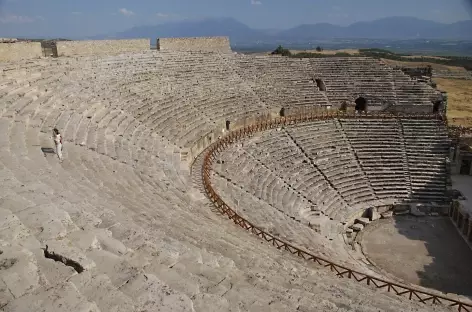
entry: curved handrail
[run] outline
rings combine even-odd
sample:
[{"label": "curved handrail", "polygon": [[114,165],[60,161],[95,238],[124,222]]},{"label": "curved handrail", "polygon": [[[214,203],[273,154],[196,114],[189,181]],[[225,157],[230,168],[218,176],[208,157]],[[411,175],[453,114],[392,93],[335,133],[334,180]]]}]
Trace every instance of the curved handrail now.
[{"label": "curved handrail", "polygon": [[452,307],[457,307],[458,311],[472,312],[472,303],[467,303],[445,296],[435,294],[405,285],[380,278],[354,270],[338,264],[328,259],[313,254],[280,239],[264,231],[236,213],[233,209],[228,206],[212,187],[210,176],[212,165],[217,155],[229,145],[254,133],[278,127],[317,120],[323,120],[335,118],[390,119],[394,118],[411,119],[429,119],[444,120],[441,116],[435,115],[401,115],[383,114],[355,115],[336,112],[334,113],[311,113],[303,115],[276,118],[271,120],[255,123],[231,132],[229,134],[210,145],[204,157],[202,169],[203,184],[207,195],[219,212],[225,215],[237,225],[270,243],[278,249],[282,249],[300,257],[307,261],[312,261],[322,266],[327,267],[339,277],[346,277],[360,282],[364,282],[368,285],[373,285],[377,288],[383,288],[400,296],[408,296],[409,300],[417,300],[424,303],[430,302],[434,304],[447,304]]}]

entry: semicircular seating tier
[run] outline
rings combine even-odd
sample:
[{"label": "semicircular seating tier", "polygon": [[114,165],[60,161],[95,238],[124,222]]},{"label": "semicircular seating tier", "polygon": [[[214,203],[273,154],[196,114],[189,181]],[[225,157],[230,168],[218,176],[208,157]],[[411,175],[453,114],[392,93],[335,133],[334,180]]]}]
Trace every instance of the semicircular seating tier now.
[{"label": "semicircular seating tier", "polygon": [[[215,165],[215,173],[219,180],[215,185],[225,195],[221,178],[226,179],[230,184],[249,192],[253,198],[266,202],[266,207],[275,209],[318,230],[328,236],[340,234],[340,230],[350,225],[370,207],[383,207],[407,203],[429,203],[434,202],[438,205],[447,204],[446,186],[447,182],[446,161],[449,151],[449,141],[445,127],[442,122],[434,120],[418,120],[396,119],[392,120],[358,119],[332,119],[301,124],[265,131],[227,149],[219,157],[219,164]],[[242,205],[228,194],[227,200],[237,207]],[[254,220],[252,209],[246,208],[247,219]],[[256,214],[265,215],[258,208]],[[270,217],[266,222],[272,222]]]},{"label": "semicircular seating tier", "polygon": [[[216,131],[221,121],[265,114],[274,104],[261,96],[249,80],[241,76],[237,56],[199,53],[172,53],[146,52],[107,57],[91,57],[46,59],[0,64],[0,257],[2,265],[0,272],[0,304],[3,311],[154,311],[158,310],[189,311],[331,311],[345,307],[365,311],[441,311],[444,307],[399,300],[395,295],[339,278],[277,250],[244,232],[214,213],[209,202],[192,182],[199,175],[182,164],[180,154],[202,136]],[[263,204],[260,209],[279,208],[272,216],[288,219],[285,228],[277,218],[272,223],[283,231],[297,230],[298,222],[291,228],[288,220],[299,210],[305,219],[311,216],[311,202],[326,214],[340,219],[353,208],[357,200],[373,200],[381,195],[367,166],[361,163],[362,144],[357,145],[346,134],[344,120],[310,126],[321,128],[333,138],[337,131],[344,135],[337,161],[363,168],[357,180],[371,182],[362,188],[363,197],[352,195],[339,184],[326,186],[325,175],[334,174],[313,153],[324,148],[315,145],[315,140],[305,141],[303,127],[284,128],[276,137],[291,145],[277,154],[262,155],[255,141],[253,149],[234,161],[248,162],[244,170],[254,169],[271,178],[260,178],[287,190],[281,195],[256,194]],[[436,164],[438,182],[442,172],[439,154],[407,149],[408,144],[427,149],[421,140],[406,134],[420,127],[428,135],[432,126],[400,121],[404,132],[405,155],[411,159],[426,159]],[[344,263],[350,261],[342,246],[320,235],[309,240],[310,231],[304,230],[305,242],[318,252],[340,259]],[[432,177],[421,170],[423,162],[403,169],[418,172],[417,180],[411,179],[411,192],[421,196],[441,196],[440,183],[435,194],[413,190],[414,182],[420,184]],[[64,137],[64,162],[60,163],[51,151],[53,147],[50,130],[58,126]],[[299,173],[300,180],[288,181],[292,159],[305,169]],[[323,198],[316,196],[306,187],[309,181],[328,191]],[[274,149],[276,141],[269,132],[261,143]],[[275,157],[286,157],[292,158],[278,161],[284,168],[274,173]],[[241,196],[242,189],[234,187],[234,196]],[[280,207],[286,196],[292,205]],[[240,202],[244,209],[257,209]],[[259,187],[255,192],[265,192],[268,188]]]},{"label": "semicircular seating tier", "polygon": [[383,63],[366,57],[355,57],[353,58],[334,58],[310,59],[311,68],[316,78],[321,78],[326,87],[326,93],[331,102],[339,104],[345,101],[353,101],[357,97],[361,96],[367,98],[369,102],[369,109],[379,110],[378,109],[388,110],[395,106],[397,111],[412,112],[416,111],[415,107],[420,110],[426,107],[431,106],[431,102],[438,98],[437,91],[426,84],[414,81],[409,76],[405,75],[402,71],[394,70]]}]

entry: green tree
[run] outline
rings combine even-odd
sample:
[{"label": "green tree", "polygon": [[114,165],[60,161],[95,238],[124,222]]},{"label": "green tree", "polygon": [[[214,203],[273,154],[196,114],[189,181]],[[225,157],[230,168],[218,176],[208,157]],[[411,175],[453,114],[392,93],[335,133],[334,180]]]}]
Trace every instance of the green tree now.
[{"label": "green tree", "polygon": [[291,52],[287,49],[284,48],[280,45],[270,54],[274,55],[291,56]]}]

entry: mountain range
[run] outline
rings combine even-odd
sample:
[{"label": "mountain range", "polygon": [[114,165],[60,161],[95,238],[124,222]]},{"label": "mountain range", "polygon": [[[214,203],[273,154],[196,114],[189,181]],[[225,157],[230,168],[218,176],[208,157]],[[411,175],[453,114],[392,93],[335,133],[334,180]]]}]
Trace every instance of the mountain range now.
[{"label": "mountain range", "polygon": [[270,30],[254,29],[232,18],[210,18],[199,20],[191,20],[177,21],[151,26],[138,26],[122,32],[110,35],[93,37],[93,39],[113,38],[118,39],[141,38],[178,37],[219,36],[229,36],[232,43],[265,42],[306,42],[311,40],[334,39],[387,39],[391,40],[422,39],[472,40],[472,20],[462,21],[450,24],[445,24],[437,22],[409,17],[389,17],[367,22],[359,22],[346,26],[340,26],[327,23],[307,24],[284,30]]}]

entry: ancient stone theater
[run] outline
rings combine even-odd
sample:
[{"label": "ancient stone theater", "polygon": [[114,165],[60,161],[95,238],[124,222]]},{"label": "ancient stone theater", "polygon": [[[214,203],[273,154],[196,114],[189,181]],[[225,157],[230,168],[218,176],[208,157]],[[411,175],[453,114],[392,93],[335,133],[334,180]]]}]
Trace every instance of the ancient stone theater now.
[{"label": "ancient stone theater", "polygon": [[[451,140],[446,119],[447,95],[378,60],[362,57],[299,58],[232,52],[228,37],[204,38],[159,38],[153,50],[149,39],[126,40],[35,42],[0,42],[0,308],[4,311],[53,311],[58,312],[141,311],[472,311],[471,294],[454,293],[412,282],[375,263],[359,249],[359,237],[372,226],[393,215],[442,216],[460,228],[464,240],[471,241],[471,219],[452,202],[450,172]],[[63,162],[58,160],[51,131],[57,127],[63,139]]]}]

